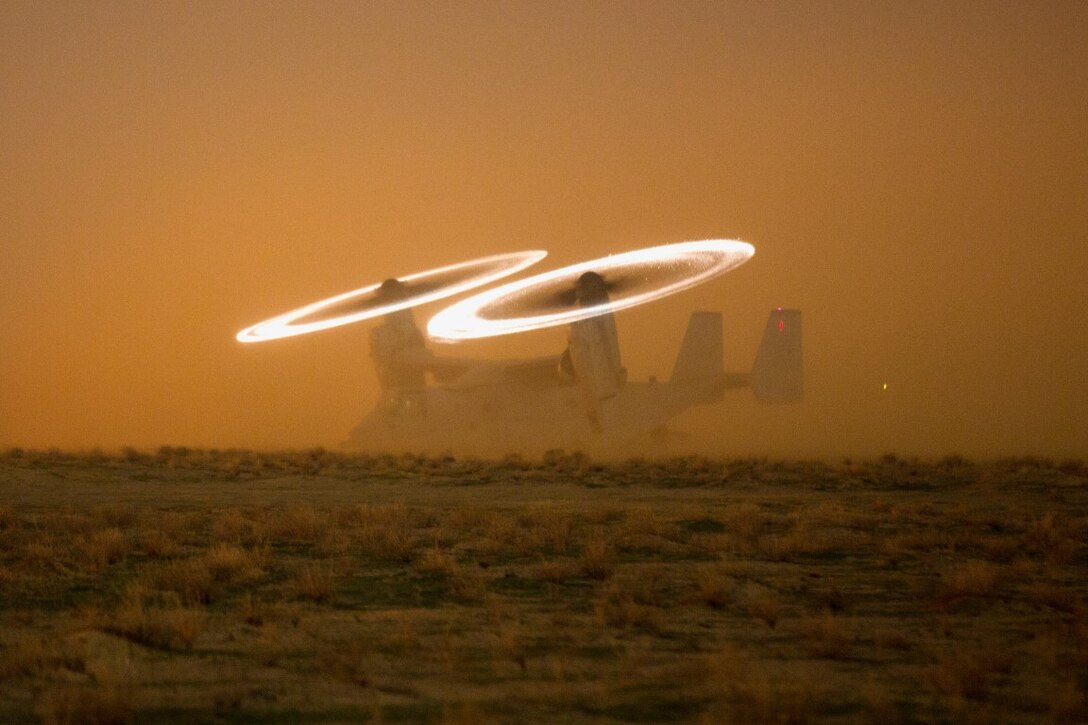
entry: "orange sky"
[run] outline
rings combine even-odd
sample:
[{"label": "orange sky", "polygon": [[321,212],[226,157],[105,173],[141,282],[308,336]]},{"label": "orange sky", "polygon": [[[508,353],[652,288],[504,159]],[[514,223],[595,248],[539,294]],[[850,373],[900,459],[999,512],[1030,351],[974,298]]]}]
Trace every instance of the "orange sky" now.
[{"label": "orange sky", "polygon": [[[668,374],[690,310],[724,310],[729,368],[749,367],[769,308],[794,305],[804,310],[807,401],[798,407],[757,406],[746,391],[730,393],[725,403],[676,419],[707,450],[723,454],[839,455],[843,454],[1088,455],[1088,79],[1088,13],[1082,3],[528,3],[296,3],[6,3],[0,36],[0,445],[72,447],[177,444],[216,446],[336,445],[377,399],[377,382],[367,354],[367,324],[258,346],[235,343],[236,330],[292,307],[390,276],[497,252],[538,247],[552,251],[539,270],[641,246],[708,237],[744,238],[758,253],[745,267],[693,291],[617,316],[626,365],[635,379]],[[458,355],[543,354],[563,349],[562,329],[458,346]]]}]

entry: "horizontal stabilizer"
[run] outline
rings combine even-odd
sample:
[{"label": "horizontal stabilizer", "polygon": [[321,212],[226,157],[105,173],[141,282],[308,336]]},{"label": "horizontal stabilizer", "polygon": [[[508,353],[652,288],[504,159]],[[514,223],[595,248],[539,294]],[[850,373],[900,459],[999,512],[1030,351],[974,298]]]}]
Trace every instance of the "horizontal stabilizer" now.
[{"label": "horizontal stabilizer", "polygon": [[777,309],[770,314],[750,377],[751,386],[756,397],[760,401],[777,403],[798,402],[803,398],[803,383],[801,310]]}]

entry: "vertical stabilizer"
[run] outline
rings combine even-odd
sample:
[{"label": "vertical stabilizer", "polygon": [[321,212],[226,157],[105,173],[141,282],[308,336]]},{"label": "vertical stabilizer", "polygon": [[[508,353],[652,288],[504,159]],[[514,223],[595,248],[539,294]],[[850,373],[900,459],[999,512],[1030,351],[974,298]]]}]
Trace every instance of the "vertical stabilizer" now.
[{"label": "vertical stabilizer", "polygon": [[670,383],[690,383],[708,381],[719,381],[723,373],[722,317],[720,312],[697,311],[691,315],[683,341],[670,378]]},{"label": "vertical stabilizer", "polygon": [[771,311],[750,377],[751,388],[759,401],[780,403],[801,401],[803,395],[801,310],[779,309]]}]

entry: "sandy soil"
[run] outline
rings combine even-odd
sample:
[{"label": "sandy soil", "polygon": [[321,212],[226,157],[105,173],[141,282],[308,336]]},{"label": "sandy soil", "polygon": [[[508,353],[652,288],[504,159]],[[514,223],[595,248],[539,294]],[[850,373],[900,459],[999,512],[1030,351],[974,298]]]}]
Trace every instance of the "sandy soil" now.
[{"label": "sandy soil", "polygon": [[1088,468],[1079,462],[1014,459],[977,464],[957,458],[936,462],[898,460],[778,463],[759,460],[712,461],[700,458],[596,464],[583,456],[552,453],[544,461],[349,457],[322,451],[278,452],[162,450],[111,455],[7,451],[0,463],[0,720],[67,722],[253,721],[618,722],[1085,721],[1088,717]]}]

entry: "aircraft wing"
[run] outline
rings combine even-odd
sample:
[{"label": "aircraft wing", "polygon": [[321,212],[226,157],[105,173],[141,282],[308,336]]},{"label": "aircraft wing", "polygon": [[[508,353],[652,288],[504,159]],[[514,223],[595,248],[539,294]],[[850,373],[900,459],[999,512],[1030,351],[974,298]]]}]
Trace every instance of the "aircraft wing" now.
[{"label": "aircraft wing", "polygon": [[517,382],[530,384],[535,381],[552,380],[558,375],[559,354],[534,358],[499,361],[486,361],[467,359],[435,358],[428,368],[435,376],[436,380],[452,388],[468,388]]},{"label": "aircraft wing", "polygon": [[449,383],[463,376],[474,366],[478,366],[480,362],[469,359],[437,357],[432,356],[429,360],[422,364],[424,370],[433,374],[436,381],[440,383]]},{"label": "aircraft wing", "polygon": [[520,373],[524,373],[544,371],[553,371],[557,369],[560,361],[561,355],[551,355],[532,358],[518,359],[499,362],[505,373],[516,375]]},{"label": "aircraft wing", "polygon": [[401,368],[411,370],[432,373],[439,382],[447,382],[458,378],[471,368],[482,363],[476,360],[444,357],[437,357],[429,350],[423,347],[398,351],[396,358],[396,365]]},{"label": "aircraft wing", "polygon": [[458,387],[471,387],[475,385],[508,382],[512,379],[523,381],[554,375],[558,369],[560,355],[552,355],[532,358],[497,361],[486,361],[477,359],[437,356],[428,350],[413,350],[402,354],[399,360],[401,365],[433,374],[437,382],[444,384],[458,383]]}]

